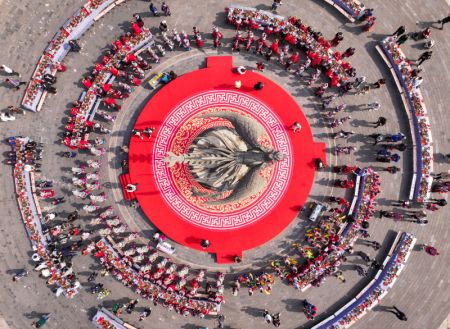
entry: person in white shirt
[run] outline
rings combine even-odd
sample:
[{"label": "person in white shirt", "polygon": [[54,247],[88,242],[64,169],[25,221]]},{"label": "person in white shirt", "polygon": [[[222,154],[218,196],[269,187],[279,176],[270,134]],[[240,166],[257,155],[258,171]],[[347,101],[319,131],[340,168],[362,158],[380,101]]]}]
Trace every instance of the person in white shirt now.
[{"label": "person in white shirt", "polygon": [[3,71],[7,74],[11,75],[15,75],[20,77],[21,75],[17,72],[5,65],[1,65],[0,68]]}]

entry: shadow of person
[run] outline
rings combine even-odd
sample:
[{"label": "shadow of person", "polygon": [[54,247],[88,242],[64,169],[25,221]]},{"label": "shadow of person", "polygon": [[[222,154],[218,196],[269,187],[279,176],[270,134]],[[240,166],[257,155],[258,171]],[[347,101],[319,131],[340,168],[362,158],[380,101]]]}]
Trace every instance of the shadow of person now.
[{"label": "shadow of person", "polygon": [[29,319],[40,318],[43,316],[49,314],[47,313],[42,313],[34,311],[33,311],[29,313],[25,313],[24,316]]},{"label": "shadow of person", "polygon": [[373,308],[373,311],[378,312],[392,312],[393,308],[392,306],[386,306],[378,305]]},{"label": "shadow of person", "polygon": [[439,29],[441,28],[437,26],[433,26],[436,24],[439,25],[438,21],[418,21],[416,24],[419,28],[424,29],[428,27],[435,29]]},{"label": "shadow of person", "polygon": [[253,316],[254,317],[262,317],[263,313],[264,313],[264,309],[261,309],[249,306],[247,306],[241,309],[241,311],[243,311],[249,315]]}]

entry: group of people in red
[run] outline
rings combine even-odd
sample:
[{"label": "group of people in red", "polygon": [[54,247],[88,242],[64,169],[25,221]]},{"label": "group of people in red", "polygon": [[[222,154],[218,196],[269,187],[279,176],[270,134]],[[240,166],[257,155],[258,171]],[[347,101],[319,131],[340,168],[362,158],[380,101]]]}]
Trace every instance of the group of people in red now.
[{"label": "group of people in red", "polygon": [[92,150],[100,144],[93,141],[88,141],[89,135],[94,130],[103,133],[108,133],[111,131],[102,124],[93,122],[94,115],[98,115],[107,121],[112,122],[115,120],[115,116],[101,110],[93,110],[96,99],[101,99],[102,103],[107,110],[120,110],[122,106],[117,103],[118,99],[128,98],[130,94],[136,86],[140,85],[145,75],[145,71],[150,69],[151,65],[142,56],[134,54],[132,50],[134,45],[145,37],[152,34],[144,27],[144,23],[142,19],[138,14],[133,14],[134,20],[132,23],[132,32],[127,32],[116,40],[112,42],[110,49],[106,51],[100,61],[96,63],[91,73],[80,82],[86,87],[86,91],[80,100],[74,102],[70,112],[71,116],[66,125],[66,131],[64,139],[64,144],[72,148],[90,149],[93,154],[102,154],[102,150]]},{"label": "group of people in red", "polygon": [[[325,39],[321,32],[315,31],[312,27],[305,24],[301,19],[293,17],[283,20],[263,15],[258,11],[245,10],[237,8],[228,8],[226,20],[230,24],[234,25],[237,31],[232,46],[234,51],[239,51],[242,43],[245,50],[250,51],[253,47],[256,54],[263,54],[268,61],[275,55],[279,61],[289,71],[294,63],[298,69],[293,71],[300,75],[307,67],[320,68],[330,80],[330,87],[342,86],[347,83],[348,78],[356,76],[356,70],[344,59],[354,55],[355,49],[350,47],[342,55],[339,51],[334,51],[330,48],[343,40],[342,33],[337,33],[332,40]],[[300,62],[300,54],[298,50],[304,51],[307,56],[304,62]],[[259,38],[255,36],[253,30],[262,30],[263,32]],[[276,36],[271,44],[267,39],[272,35]],[[248,32],[242,33],[242,29]]]}]

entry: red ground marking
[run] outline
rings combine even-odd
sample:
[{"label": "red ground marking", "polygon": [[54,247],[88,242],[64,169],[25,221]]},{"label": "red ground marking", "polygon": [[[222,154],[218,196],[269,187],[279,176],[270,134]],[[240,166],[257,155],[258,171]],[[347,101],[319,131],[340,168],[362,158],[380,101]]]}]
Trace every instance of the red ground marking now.
[{"label": "red ground marking", "polygon": [[[263,75],[250,71],[243,75],[232,72],[232,57],[228,56],[208,57],[206,68],[191,72],[180,77],[160,89],[148,103],[137,120],[135,129],[143,129],[150,126],[156,128],[150,139],[131,137],[129,157],[129,175],[132,183],[138,183],[138,189],[135,194],[144,212],[152,223],[170,238],[181,244],[201,251],[200,241],[204,238],[212,242],[207,252],[215,253],[217,262],[222,263],[233,262],[235,256],[242,256],[243,251],[259,246],[272,239],[282,232],[296,216],[307,198],[314,179],[315,169],[314,160],[319,157],[325,162],[325,143],[315,143],[307,120],[297,103],[286,91]],[[206,209],[190,202],[180,191],[174,182],[174,177],[161,160],[166,156],[165,152],[170,146],[183,124],[197,112],[204,111],[212,107],[225,107],[245,112],[252,116],[264,126],[274,147],[288,152],[289,157],[275,166],[273,175],[266,188],[253,203],[239,207],[232,211],[217,212]],[[296,120],[303,127],[299,133],[295,133],[289,128]],[[263,90],[255,91],[252,86],[260,80],[265,84]],[[235,80],[241,80],[242,86],[240,90],[235,89],[234,84]],[[261,115],[255,113],[260,111]]]}]

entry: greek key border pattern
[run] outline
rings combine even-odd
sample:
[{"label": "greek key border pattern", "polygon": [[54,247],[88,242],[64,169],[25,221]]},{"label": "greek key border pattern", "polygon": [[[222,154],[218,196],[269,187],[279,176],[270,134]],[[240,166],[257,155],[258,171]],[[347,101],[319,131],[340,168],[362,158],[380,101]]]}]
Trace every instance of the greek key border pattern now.
[{"label": "greek key border pattern", "polygon": [[[153,167],[157,185],[168,205],[183,218],[193,224],[210,229],[233,229],[250,224],[267,214],[282,198],[290,180],[292,159],[290,142],[283,124],[269,108],[253,97],[235,91],[212,91],[194,96],[181,104],[171,112],[161,127],[156,138],[153,152],[154,156]],[[171,181],[167,166],[163,160],[166,156],[171,139],[183,121],[197,112],[212,106],[221,106],[236,107],[256,117],[265,127],[274,143],[275,148],[288,155],[286,159],[277,164],[275,175],[265,193],[253,204],[239,212],[230,214],[223,214],[209,213],[192,205],[179,194]]]}]

